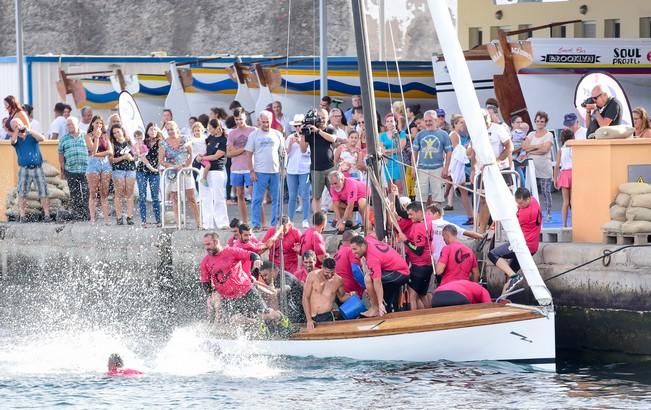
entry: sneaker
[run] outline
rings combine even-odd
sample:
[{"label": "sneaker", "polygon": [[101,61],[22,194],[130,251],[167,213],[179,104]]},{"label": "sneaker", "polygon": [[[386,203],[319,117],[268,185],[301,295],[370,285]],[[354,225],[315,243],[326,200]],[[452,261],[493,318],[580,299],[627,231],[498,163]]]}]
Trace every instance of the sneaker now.
[{"label": "sneaker", "polygon": [[445,212],[446,211],[450,211],[454,210],[454,207],[451,205],[447,205],[443,208]]},{"label": "sneaker", "polygon": [[507,293],[513,290],[518,284],[522,282],[524,278],[522,274],[520,272],[509,278],[504,288],[504,292],[502,293]]},{"label": "sneaker", "polygon": [[18,218],[18,222],[21,223],[27,223],[28,221],[27,222],[27,218],[24,214],[23,216],[19,216]]},{"label": "sneaker", "polygon": [[308,229],[310,226],[310,224],[308,220],[306,219],[305,218],[302,222],[302,226],[304,229]]},{"label": "sneaker", "polygon": [[46,223],[48,223],[53,222],[53,218],[49,215],[45,215],[43,218],[43,222]]},{"label": "sneaker", "polygon": [[547,214],[544,220],[545,223],[550,223],[552,221],[552,217],[551,214]]},{"label": "sneaker", "polygon": [[124,222],[123,217],[119,217],[121,218],[117,218],[117,225],[124,225]]},{"label": "sneaker", "polygon": [[472,225],[474,224],[474,220],[471,216],[471,218],[469,218],[461,225],[465,226]]},{"label": "sneaker", "polygon": [[199,181],[199,183],[205,187],[208,187],[209,185],[206,179],[205,178],[201,178]]},{"label": "sneaker", "polygon": [[134,222],[132,217],[127,217],[126,219],[127,225],[134,225]]}]

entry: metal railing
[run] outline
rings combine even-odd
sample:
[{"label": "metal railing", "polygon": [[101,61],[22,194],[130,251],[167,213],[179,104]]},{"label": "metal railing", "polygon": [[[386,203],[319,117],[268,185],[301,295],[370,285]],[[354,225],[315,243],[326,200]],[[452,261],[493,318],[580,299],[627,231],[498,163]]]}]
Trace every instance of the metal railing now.
[{"label": "metal railing", "polygon": [[[483,191],[483,187],[480,189],[479,180],[482,174],[478,172],[475,176],[473,183],[473,230],[477,231],[478,226],[479,214],[480,196]],[[520,185],[520,176],[516,170],[506,169],[501,171],[502,176],[510,175],[512,179],[512,183],[509,187],[512,193],[515,194],[515,192]],[[497,240],[501,240],[501,230],[498,222],[496,221],[495,231],[497,236]]]},{"label": "metal railing", "polygon": [[[165,217],[166,211],[166,206],[168,202],[167,195],[170,191],[167,189],[168,185],[175,184],[177,189],[177,201],[176,228],[179,230],[187,225],[187,204],[185,190],[190,189],[195,189],[195,174],[200,175],[200,171],[193,167],[186,167],[179,170],[175,170],[171,168],[164,169],[161,175],[160,193],[161,221],[162,228],[168,228]],[[190,173],[193,184],[189,187],[181,187],[182,175]],[[197,200],[198,214],[199,221],[196,222],[200,226],[202,216],[201,203]],[[176,172],[176,176],[171,182],[168,178],[169,172]],[[195,199],[199,198],[198,191]]]}]

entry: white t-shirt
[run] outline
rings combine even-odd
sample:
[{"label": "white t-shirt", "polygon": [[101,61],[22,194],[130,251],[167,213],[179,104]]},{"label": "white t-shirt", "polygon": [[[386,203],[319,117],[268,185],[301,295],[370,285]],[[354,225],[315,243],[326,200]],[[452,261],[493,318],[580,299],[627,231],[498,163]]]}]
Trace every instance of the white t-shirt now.
[{"label": "white t-shirt", "polygon": [[575,132],[574,136],[576,140],[585,140],[587,135],[587,128],[583,127],[581,127]]},{"label": "white t-shirt", "polygon": [[[39,121],[35,119],[31,119],[30,122],[30,128],[35,131],[41,133],[42,133],[42,127]],[[66,132],[67,134],[67,129]],[[84,131],[85,133],[85,130]]]},{"label": "white t-shirt", "polygon": [[91,123],[87,123],[79,122],[79,129],[84,133],[86,133],[90,124]]},{"label": "white t-shirt", "polygon": [[67,120],[62,116],[57,116],[51,124],[48,133],[48,138],[52,140],[52,134],[57,133],[60,140],[67,132],[67,126],[66,124]]},{"label": "white t-shirt", "polygon": [[336,137],[338,142],[343,142],[347,140],[347,135],[344,129],[338,128],[334,128],[335,130],[335,134],[334,134]]},{"label": "white t-shirt", "polygon": [[253,153],[253,165],[255,172],[266,173],[278,173],[280,170],[280,157],[279,152],[283,144],[283,137],[281,133],[273,128],[266,131],[260,129],[256,129],[249,136],[244,150]]},{"label": "white t-shirt", "polygon": [[[497,159],[504,149],[504,144],[511,139],[510,133],[506,126],[502,124],[492,123],[488,129],[489,135],[489,141],[493,150],[494,154]],[[505,160],[497,162],[500,169],[506,169],[510,168],[510,162],[508,157]]]},{"label": "white t-shirt", "polygon": [[563,146],[560,151],[561,158],[560,159],[560,169],[563,170],[571,170],[572,168],[572,148],[568,146]]},{"label": "white t-shirt", "polygon": [[445,245],[445,243],[442,234],[443,228],[447,225],[452,225],[456,227],[457,231],[457,236],[460,237],[465,233],[465,229],[455,224],[451,223],[447,221],[442,218],[432,220],[432,242],[431,244],[432,256],[436,264],[437,263],[441,253],[442,249]]},{"label": "white t-shirt", "polygon": [[290,139],[293,137],[289,136],[285,142],[285,146],[287,150],[287,164],[286,166],[287,174],[294,175],[301,175],[310,173],[311,155],[309,145],[306,153],[301,153],[300,144],[296,141],[289,148]]},{"label": "white t-shirt", "polygon": [[[536,178],[547,179],[551,179],[553,176],[551,157],[551,148],[546,154],[529,154],[529,156],[533,162],[536,174]],[[531,131],[528,136],[530,146],[534,146],[543,145],[548,142],[553,144],[553,135],[549,131],[541,137],[536,137],[536,131]]]},{"label": "white t-shirt", "polygon": [[207,137],[203,136],[199,138],[191,137],[189,138],[191,142],[192,156],[193,160],[193,162],[197,155],[205,155],[206,153],[206,138]]}]

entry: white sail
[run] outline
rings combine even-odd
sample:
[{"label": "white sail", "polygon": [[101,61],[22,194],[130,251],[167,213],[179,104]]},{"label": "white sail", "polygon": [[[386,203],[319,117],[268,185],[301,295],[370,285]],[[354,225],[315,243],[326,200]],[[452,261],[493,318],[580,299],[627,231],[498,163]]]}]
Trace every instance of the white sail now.
[{"label": "white sail", "polygon": [[173,117],[176,122],[181,128],[185,127],[191,114],[190,107],[185,94],[175,63],[173,61],[170,65],[170,73],[171,81],[169,93],[165,101],[165,108],[172,110]]},{"label": "white sail", "polygon": [[540,275],[527,246],[516,216],[517,207],[496,163],[496,159],[489,142],[488,134],[477,96],[474,90],[472,81],[446,2],[439,0],[428,0],[429,8],[437,35],[448,66],[450,75],[459,104],[462,113],[466,122],[478,163],[481,168],[486,191],[486,200],[493,219],[501,223],[520,264],[523,273],[532,291],[534,296],[541,305],[548,305],[552,303],[552,297]]}]

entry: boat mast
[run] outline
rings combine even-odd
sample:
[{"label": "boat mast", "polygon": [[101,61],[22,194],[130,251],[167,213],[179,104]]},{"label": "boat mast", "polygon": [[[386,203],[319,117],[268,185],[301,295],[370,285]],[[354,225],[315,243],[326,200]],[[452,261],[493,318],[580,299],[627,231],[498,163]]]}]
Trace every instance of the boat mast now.
[{"label": "boat mast", "polygon": [[320,76],[320,99],[328,95],[328,59],[327,36],[327,13],[326,0],[320,0],[319,5],[320,33]]},{"label": "boat mast", "polygon": [[[369,172],[373,172],[378,182],[382,180],[382,176],[377,147],[378,139],[377,121],[375,117],[376,109],[374,95],[374,89],[371,74],[371,61],[367,38],[367,31],[364,6],[364,0],[351,0],[352,4],[353,19],[359,71],[363,111],[366,126],[368,159]],[[381,193],[371,183],[373,209],[375,220],[375,230],[378,240],[383,240],[385,236],[384,223],[384,218]]]}]

